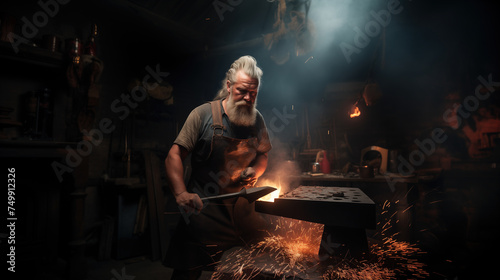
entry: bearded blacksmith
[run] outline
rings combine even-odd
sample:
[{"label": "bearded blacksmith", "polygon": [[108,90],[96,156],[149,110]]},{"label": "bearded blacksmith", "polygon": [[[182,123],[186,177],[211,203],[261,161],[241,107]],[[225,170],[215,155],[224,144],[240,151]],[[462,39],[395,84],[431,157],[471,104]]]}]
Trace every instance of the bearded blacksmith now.
[{"label": "bearded blacksmith", "polygon": [[[243,198],[235,198],[203,203],[200,197],[237,192],[244,188],[251,188],[266,169],[268,160],[267,156],[271,146],[263,117],[256,108],[257,97],[263,72],[257,65],[256,60],[250,56],[243,56],[233,62],[214,101],[199,106],[190,113],[183,127],[175,141],[165,161],[167,178],[172,192],[183,215],[172,239],[164,262],[166,266],[175,268],[171,279],[197,279],[203,270],[212,270],[224,251],[232,247],[246,244],[260,235],[265,227],[265,223],[261,216],[254,211],[254,205]],[[183,161],[191,153],[192,174],[187,187],[184,182],[184,170]]]}]

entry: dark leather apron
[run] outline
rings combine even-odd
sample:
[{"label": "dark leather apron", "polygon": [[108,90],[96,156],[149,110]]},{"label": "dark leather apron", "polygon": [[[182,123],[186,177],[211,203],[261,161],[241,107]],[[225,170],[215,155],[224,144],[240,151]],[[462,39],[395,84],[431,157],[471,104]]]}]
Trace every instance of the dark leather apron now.
[{"label": "dark leather apron", "polygon": [[[205,203],[203,208],[199,214],[184,215],[180,222],[172,239],[164,262],[166,266],[178,269],[213,269],[222,255],[223,251],[235,246],[244,245],[252,240],[257,239],[264,234],[266,225],[263,218],[254,209],[254,203],[249,204],[247,200],[243,198],[209,201]],[[237,192],[244,187],[240,182],[240,174],[246,168],[251,166],[257,155],[257,149],[258,143],[257,138],[241,139],[230,138],[222,135],[224,127],[222,122],[221,101],[211,101],[213,123],[212,127],[214,131],[212,138],[211,150],[206,160],[200,163],[193,163],[193,172],[189,185],[190,191],[198,193],[200,197]]]}]

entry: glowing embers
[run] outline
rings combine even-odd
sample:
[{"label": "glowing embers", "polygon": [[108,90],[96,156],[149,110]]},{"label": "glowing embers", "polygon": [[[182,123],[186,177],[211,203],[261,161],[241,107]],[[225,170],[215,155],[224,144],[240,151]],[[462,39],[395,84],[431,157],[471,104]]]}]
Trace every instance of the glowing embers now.
[{"label": "glowing embers", "polygon": [[280,182],[277,183],[277,184],[270,180],[266,179],[262,179],[259,183],[259,186],[269,186],[277,188],[277,190],[266,195],[258,199],[258,201],[261,201],[274,202],[275,198],[278,198],[280,195],[283,188],[282,187]]}]

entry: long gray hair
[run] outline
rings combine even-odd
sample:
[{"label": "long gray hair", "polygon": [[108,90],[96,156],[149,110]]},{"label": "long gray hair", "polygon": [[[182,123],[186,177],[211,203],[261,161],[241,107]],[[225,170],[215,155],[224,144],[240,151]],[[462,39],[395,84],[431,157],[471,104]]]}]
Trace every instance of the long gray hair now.
[{"label": "long gray hair", "polygon": [[218,92],[214,99],[215,100],[219,100],[228,96],[229,94],[227,87],[227,81],[229,80],[232,85],[236,80],[236,73],[240,70],[244,71],[244,73],[248,75],[252,78],[258,79],[258,88],[260,88],[261,80],[263,73],[262,69],[257,66],[257,62],[255,58],[251,56],[247,55],[239,58],[233,62],[230,68],[226,73],[226,77],[222,81],[221,89]]}]

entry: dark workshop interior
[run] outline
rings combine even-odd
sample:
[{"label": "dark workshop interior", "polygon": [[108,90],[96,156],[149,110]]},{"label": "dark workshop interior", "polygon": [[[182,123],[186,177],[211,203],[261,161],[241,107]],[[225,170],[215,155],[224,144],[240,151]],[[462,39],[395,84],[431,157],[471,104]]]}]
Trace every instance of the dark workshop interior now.
[{"label": "dark workshop interior", "polygon": [[[255,209],[278,227],[263,244],[226,251],[214,271],[204,271],[200,279],[483,279],[497,273],[500,229],[500,21],[493,1],[363,0],[59,0],[21,1],[5,0],[0,3],[0,158],[3,180],[0,247],[4,279],[68,279],[73,280],[170,279],[173,270],[161,264],[181,216],[166,177],[165,158],[191,110],[214,98],[231,63],[243,55],[253,55],[263,72],[257,107],[264,117],[273,148],[268,155],[268,167],[256,185],[277,187],[275,192],[255,202]],[[190,164],[185,165],[185,179],[189,180]]]}]

